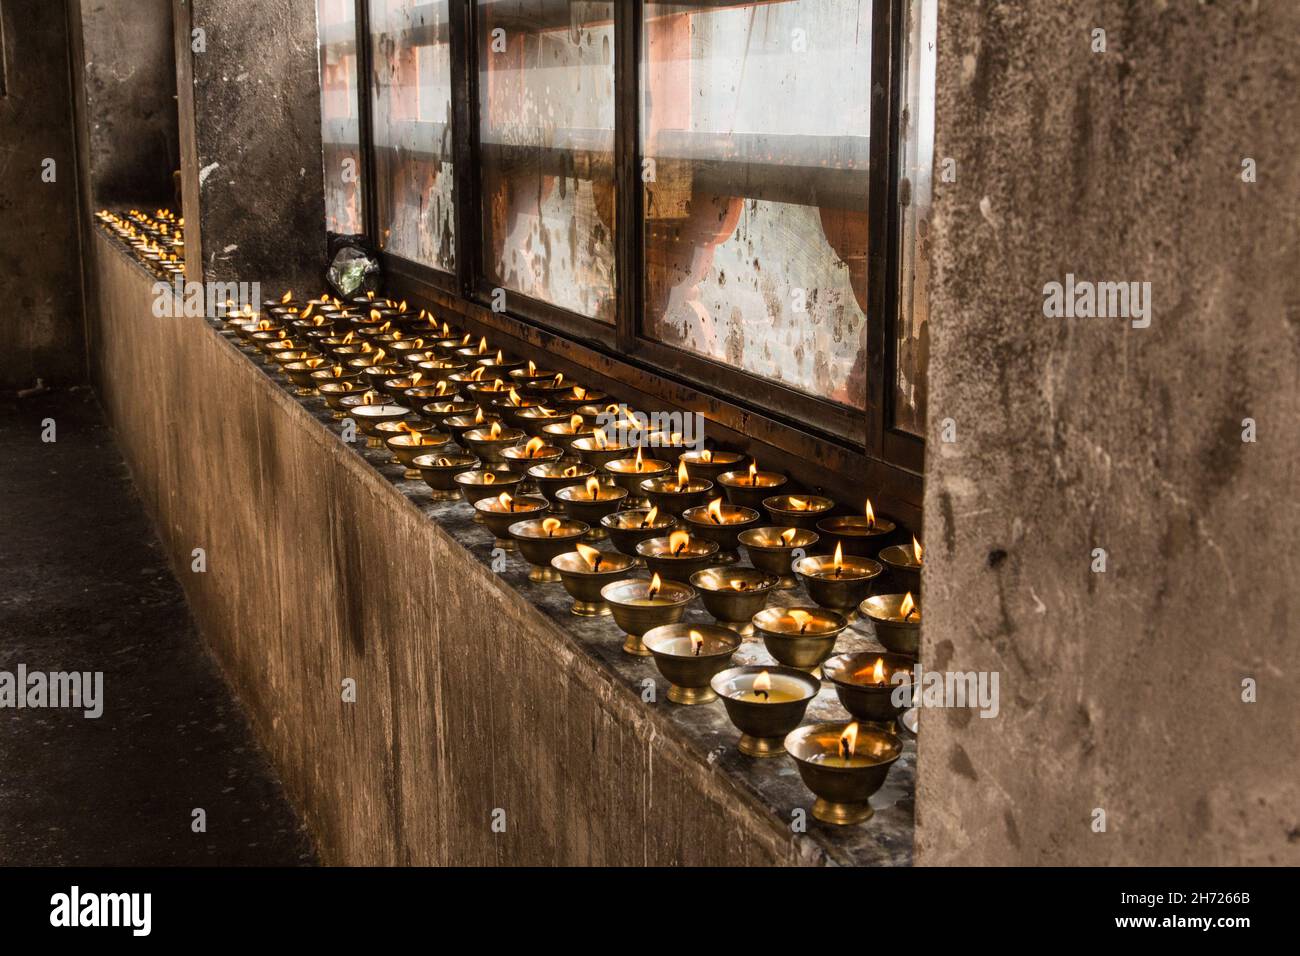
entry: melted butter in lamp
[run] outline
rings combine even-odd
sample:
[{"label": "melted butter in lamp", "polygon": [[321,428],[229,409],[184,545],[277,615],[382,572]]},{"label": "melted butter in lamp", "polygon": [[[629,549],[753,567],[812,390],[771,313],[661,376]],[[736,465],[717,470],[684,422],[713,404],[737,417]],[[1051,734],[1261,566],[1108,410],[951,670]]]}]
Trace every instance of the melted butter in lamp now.
[{"label": "melted butter in lamp", "polygon": [[789,703],[803,699],[805,695],[792,689],[780,686],[775,686],[771,676],[766,670],[754,677],[751,688],[733,696],[736,700],[754,703],[767,704]]}]

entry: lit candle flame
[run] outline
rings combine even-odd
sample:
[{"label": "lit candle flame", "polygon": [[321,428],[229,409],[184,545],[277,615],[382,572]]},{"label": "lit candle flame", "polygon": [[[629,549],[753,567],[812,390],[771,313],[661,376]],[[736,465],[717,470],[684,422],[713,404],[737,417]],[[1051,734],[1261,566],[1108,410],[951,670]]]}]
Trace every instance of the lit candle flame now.
[{"label": "lit candle flame", "polygon": [[600,490],[600,484],[599,479],[593,475],[587,478],[585,485],[587,493],[589,498],[594,501],[598,499]]},{"label": "lit candle flame", "polygon": [[657,505],[651,507],[644,517],[641,527],[644,528],[652,527],[657,519],[658,511]]},{"label": "lit candle flame", "polygon": [[757,465],[756,461],[751,461],[748,471],[750,485],[754,487],[757,483]]},{"label": "lit candle flame", "polygon": [[798,608],[789,610],[790,618],[799,626],[799,633],[804,634],[812,620],[812,616],[808,612]]},{"label": "lit candle flame", "polygon": [[604,429],[597,429],[594,434],[594,440],[596,445],[599,450],[606,450],[608,445],[608,440]]},{"label": "lit candle flame", "polygon": [[508,394],[508,399],[512,405],[518,407],[522,402],[522,398],[514,387],[510,387]]},{"label": "lit candle flame", "polygon": [[512,512],[515,510],[514,505],[515,503],[513,497],[507,492],[502,492],[497,499],[503,511]]},{"label": "lit candle flame", "polygon": [[499,365],[503,364],[504,360],[503,352],[499,349],[494,360],[494,364]]},{"label": "lit candle flame", "polygon": [[588,393],[586,389],[580,386],[575,385],[572,392],[574,399],[580,401],[585,399]]},{"label": "lit candle flame", "polygon": [[369,319],[374,323],[379,323],[381,319],[381,313],[376,309],[372,308],[369,313]]},{"label": "lit candle flame", "polygon": [[916,606],[910,590],[905,596],[899,607],[899,612],[904,622],[907,622],[914,613],[919,615],[919,611]]},{"label": "lit candle flame", "polygon": [[913,534],[912,543],[912,547],[914,558],[918,564],[922,563],[923,550],[922,546],[915,536]]},{"label": "lit candle flame", "polygon": [[769,672],[764,669],[755,679],[751,688],[755,696],[762,695],[764,700],[769,699],[772,686],[772,680]]},{"label": "lit candle flame", "polygon": [[528,370],[528,374],[530,377],[536,375],[536,366],[533,360],[529,360],[527,366]]},{"label": "lit candle flame", "polygon": [[677,475],[677,490],[683,490],[688,486],[689,480],[689,474],[684,460],[680,460]]},{"label": "lit candle flame", "polygon": [[635,471],[639,473],[644,470],[644,464],[642,452],[642,448],[638,446],[636,451],[635,460]]},{"label": "lit candle flame", "polygon": [[672,531],[669,537],[669,549],[671,554],[675,556],[680,554],[689,546],[690,540],[690,533],[684,530]]},{"label": "lit candle flame", "polygon": [[286,291],[280,300],[282,304],[286,304],[292,301],[293,295],[292,290]]},{"label": "lit candle flame", "polygon": [[471,371],[468,376],[469,380],[477,382],[482,381],[483,377],[486,371],[484,367],[480,366]]},{"label": "lit candle flame", "polygon": [[699,457],[700,462],[707,464],[713,463],[713,454],[711,450],[706,449],[700,452]]},{"label": "lit candle flame", "polygon": [[399,303],[398,310],[401,313],[405,313],[408,309],[406,300],[403,300]]},{"label": "lit candle flame", "polygon": [[840,577],[842,572],[843,565],[842,554],[842,542],[837,542],[836,548],[834,553],[833,562],[834,573],[836,577]]},{"label": "lit candle flame", "polygon": [[838,745],[840,758],[847,759],[853,756],[855,752],[858,733],[858,724],[854,722],[848,726],[840,737]]},{"label": "lit candle flame", "polygon": [[579,468],[575,465],[570,465],[563,470],[562,476],[566,478],[576,477],[579,473]]},{"label": "lit candle flame", "polygon": [[482,483],[488,485],[494,484],[496,481],[496,474],[491,471],[485,471],[482,476]]},{"label": "lit candle flame", "polygon": [[500,422],[495,421],[491,423],[489,431],[489,438],[492,440],[496,440],[500,438],[502,430]]},{"label": "lit candle flame", "polygon": [[689,636],[691,643],[693,656],[700,656],[704,645],[704,639],[702,633],[693,629],[689,632]]},{"label": "lit candle flame", "polygon": [[534,437],[525,445],[525,456],[533,459],[544,445],[542,438]]},{"label": "lit candle flame", "polygon": [[485,336],[481,338],[477,351],[479,355],[486,354],[488,347],[487,341]]},{"label": "lit candle flame", "polygon": [[791,510],[802,511],[808,510],[808,500],[792,496],[788,498],[788,503]]},{"label": "lit candle flame", "polygon": [[576,547],[579,554],[593,572],[599,572],[603,559],[603,555],[598,549],[582,543],[577,543]]},{"label": "lit candle flame", "polygon": [[718,497],[708,503],[707,510],[710,519],[716,524],[722,524],[722,498]]},{"label": "lit candle flame", "polygon": [[783,543],[788,546],[792,544],[797,534],[798,529],[791,527],[782,532],[780,536]]},{"label": "lit candle flame", "polygon": [[554,380],[553,385],[558,388],[563,384],[563,380],[564,378],[563,373],[557,373]]},{"label": "lit candle flame", "polygon": [[552,537],[554,533],[561,527],[561,523],[557,518],[545,518],[542,523],[542,527],[548,537]]},{"label": "lit candle flame", "polygon": [[886,679],[883,658],[877,658],[872,672],[871,683],[880,684],[884,684]]},{"label": "lit candle flame", "polygon": [[571,432],[576,434],[580,429],[583,423],[582,415],[575,414],[571,416],[569,424]]},{"label": "lit candle flame", "polygon": [[654,598],[658,595],[662,587],[662,583],[658,572],[654,573],[650,584],[647,590],[647,597]]},{"label": "lit candle flame", "polygon": [[876,520],[873,507],[870,499],[867,499],[865,506],[865,515],[868,529],[875,527]]},{"label": "lit candle flame", "polygon": [[481,407],[477,407],[475,413],[473,423],[477,425],[483,423],[485,420],[483,412]]}]

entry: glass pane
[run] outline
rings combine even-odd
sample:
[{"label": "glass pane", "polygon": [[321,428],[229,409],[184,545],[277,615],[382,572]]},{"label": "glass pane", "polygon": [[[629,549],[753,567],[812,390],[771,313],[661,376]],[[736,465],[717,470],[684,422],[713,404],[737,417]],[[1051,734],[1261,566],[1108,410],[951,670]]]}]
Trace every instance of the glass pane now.
[{"label": "glass pane", "polygon": [[646,335],[846,406],[865,407],[865,363],[871,4],[865,0],[781,0],[736,4],[648,2],[644,13],[642,147],[650,165],[645,193]]},{"label": "glass pane", "polygon": [[370,0],[374,145],[379,246],[397,256],[450,272],[455,268],[450,59],[448,0]]},{"label": "glass pane", "polygon": [[362,176],[359,123],[357,38],[354,0],[317,0],[322,131],[324,194],[327,230],[341,234],[356,234],[362,232]]},{"label": "glass pane", "polygon": [[615,312],[614,63],[613,2],[557,2],[553,0],[490,0],[479,3],[480,75],[480,138],[482,162],[484,268],[489,283],[612,324]]},{"label": "glass pane", "polygon": [[904,59],[905,81],[902,140],[901,174],[910,181],[910,202],[903,210],[900,232],[900,310],[896,351],[894,426],[918,435],[924,433],[927,395],[926,376],[929,349],[928,294],[930,267],[930,223],[933,171],[937,0],[912,0],[908,5],[908,33]]}]

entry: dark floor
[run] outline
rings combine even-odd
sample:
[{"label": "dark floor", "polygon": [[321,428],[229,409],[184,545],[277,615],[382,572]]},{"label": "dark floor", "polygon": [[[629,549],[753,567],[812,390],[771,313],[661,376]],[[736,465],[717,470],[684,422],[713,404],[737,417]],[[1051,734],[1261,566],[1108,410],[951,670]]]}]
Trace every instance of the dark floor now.
[{"label": "dark floor", "polygon": [[[82,389],[21,400],[0,399],[0,671],[103,671],[104,711],[99,719],[86,719],[80,710],[0,708],[0,865],[291,865],[315,862],[311,846],[264,756],[256,747],[243,714],[193,626],[179,585],[169,570],[91,391]],[[57,442],[41,442],[42,419],[56,420]],[[206,833],[192,832],[193,809],[206,810]]]}]

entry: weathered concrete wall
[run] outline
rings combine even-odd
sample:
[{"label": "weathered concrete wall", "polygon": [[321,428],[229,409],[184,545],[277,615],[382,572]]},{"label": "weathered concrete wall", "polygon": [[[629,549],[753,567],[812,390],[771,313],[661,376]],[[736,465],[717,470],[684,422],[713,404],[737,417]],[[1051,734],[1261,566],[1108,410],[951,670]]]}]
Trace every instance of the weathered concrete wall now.
[{"label": "weathered concrete wall", "polygon": [[[315,3],[293,0],[173,0],[181,141],[182,189],[187,218],[187,273],[190,280],[260,281],[269,286],[322,290],[326,250],[321,152],[319,77]],[[202,30],[203,52],[195,52],[195,30]]]},{"label": "weathered concrete wall", "polygon": [[[201,631],[212,647],[328,864],[756,864],[817,862],[808,837],[792,835],[784,817],[761,807],[719,767],[727,758],[687,743],[679,725],[579,648],[572,636],[496,575],[201,320],[152,318],[150,279],[102,236],[94,244],[104,330],[95,379],[146,508],[154,516]],[[495,835],[489,825],[494,808],[506,810],[507,832]],[[191,573],[192,548],[205,548],[208,571]],[[344,677],[357,681],[357,703],[340,701]],[[910,847],[891,846],[890,855],[909,859]]]},{"label": "weathered concrete wall", "polygon": [[[6,0],[0,7],[5,69],[4,95],[0,95],[0,389],[31,386],[38,377],[53,385],[77,382],[85,378],[80,262],[77,226],[77,171],[72,127],[65,0]],[[44,160],[54,160],[53,182],[42,181]]]},{"label": "weathered concrete wall", "polygon": [[175,205],[172,173],[179,168],[175,69],[171,0],[81,0],[72,7],[79,20],[88,126],[87,133],[92,196],[97,207],[117,205]]},{"label": "weathered concrete wall", "polygon": [[[941,4],[936,156],[957,160],[957,182],[936,185],[936,262],[930,416],[957,421],[957,443],[930,442],[927,479],[926,664],[1001,672],[1002,716],[986,721],[958,712],[925,712],[919,755],[918,863],[1299,863],[1300,853],[1300,721],[1296,720],[1297,443],[1300,288],[1300,126],[1296,114],[1300,6],[1288,0],[1207,3],[1098,0],[988,4],[946,0]],[[1043,285],[1069,273],[1082,279],[1150,281],[1154,308],[1150,328],[1136,329],[1122,319],[1047,319],[1043,313]],[[1258,680],[1258,704],[1242,703],[1242,679]],[[1093,548],[1109,552],[1105,574],[1090,572]],[[1258,443],[1241,442],[1246,417],[1258,420]],[[1090,51],[1093,28],[1106,29],[1106,53]],[[1246,157],[1258,162],[1258,182],[1241,181]],[[1106,833],[1090,828],[1095,807],[1106,811]]]}]

